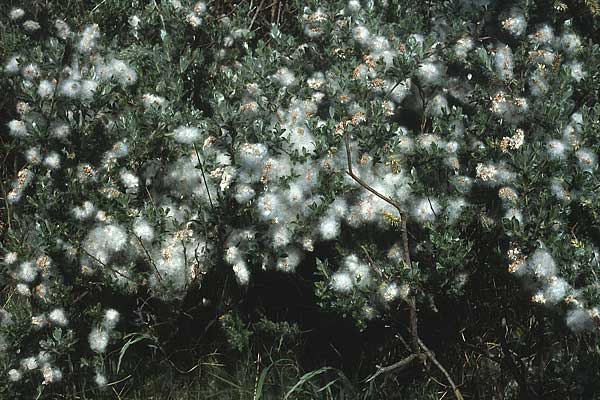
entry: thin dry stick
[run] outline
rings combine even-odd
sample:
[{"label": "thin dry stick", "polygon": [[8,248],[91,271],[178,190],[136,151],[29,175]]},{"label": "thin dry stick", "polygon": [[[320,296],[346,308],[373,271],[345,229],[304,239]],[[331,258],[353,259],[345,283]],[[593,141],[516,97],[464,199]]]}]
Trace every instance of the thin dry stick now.
[{"label": "thin dry stick", "polygon": [[432,362],[443,374],[450,385],[454,393],[455,397],[459,400],[464,400],[460,391],[448,372],[439,362],[429,348],[424,344],[420,338],[418,340],[419,345],[425,354]]},{"label": "thin dry stick", "polygon": [[132,377],[129,375],[121,379],[114,382],[107,383],[106,386],[113,386],[126,380]]},{"label": "thin dry stick", "polygon": [[271,24],[274,24],[276,21],[277,12],[279,0],[277,0],[268,7],[271,7]]},{"label": "thin dry stick", "polygon": [[[407,228],[407,219],[400,204],[387,196],[382,194],[373,188],[356,175],[352,168],[352,160],[349,136],[347,130],[344,134],[344,138],[347,158],[348,168],[347,174],[351,177],[364,188],[383,200],[396,208],[400,216],[405,264],[412,269],[412,266],[409,251]],[[413,353],[419,353],[417,319],[416,301],[413,294],[408,299],[410,319],[410,328]]]},{"label": "thin dry stick", "polygon": [[202,160],[201,162],[197,148],[195,144],[193,144],[193,148],[194,148],[198,163],[200,167],[203,181],[206,189],[211,209],[214,209],[214,206],[211,197],[208,185],[206,180]]},{"label": "thin dry stick", "polygon": [[393,364],[386,367],[379,367],[378,371],[367,379],[366,378],[366,382],[370,382],[376,378],[380,375],[394,370],[402,370],[412,363],[416,359],[420,356],[414,353],[407,357]]},{"label": "thin dry stick", "polygon": [[374,262],[370,256],[368,252],[366,247],[363,245],[361,245],[361,248],[365,254],[368,260],[372,270],[382,279],[384,278],[382,271],[376,267]]},{"label": "thin dry stick", "polygon": [[[414,295],[410,295],[408,299],[410,318],[410,326],[413,354],[406,358],[398,362],[387,367],[383,367],[370,378],[370,381],[382,373],[408,366],[415,358],[422,358],[423,354],[429,358],[436,367],[441,371],[448,381],[454,392],[455,396],[458,400],[464,400],[461,393],[447,371],[439,362],[431,351],[427,348],[418,335],[416,300]],[[347,157],[348,169],[347,173],[358,183],[364,188],[396,208],[400,216],[401,222],[402,238],[404,250],[404,258],[408,267],[412,268],[411,260],[409,250],[407,227],[407,219],[399,203],[388,197],[380,193],[354,174],[352,167],[352,162],[349,135],[346,130],[344,137]]]},{"label": "thin dry stick", "polygon": [[411,348],[408,343],[401,334],[396,334],[395,337],[401,341],[405,348],[409,351],[411,351]]},{"label": "thin dry stick", "polygon": [[159,280],[160,281],[162,281],[162,277],[158,269],[151,256],[149,252],[144,245],[140,237],[139,236],[134,234],[140,245],[143,249],[150,262],[154,268],[156,273]]},{"label": "thin dry stick", "polygon": [[254,15],[250,23],[248,30],[251,31],[254,23],[258,15],[261,11],[262,7],[264,4],[265,0],[262,0],[258,6]]},{"label": "thin dry stick", "polygon": [[134,282],[140,284],[140,282],[138,282],[115,269],[100,260],[96,257],[91,254],[86,250],[81,247],[80,249],[88,256],[101,265],[106,268],[110,270],[114,273],[132,282]]},{"label": "thin dry stick", "polygon": [[[416,349],[418,350],[418,328],[417,312],[415,294],[410,294],[407,301],[409,305],[410,322],[411,335],[413,351]],[[404,252],[404,256],[405,262],[410,269],[412,269],[412,265],[410,256],[408,240],[407,229],[407,221],[404,215],[401,215],[401,230]]]},{"label": "thin dry stick", "polygon": [[11,230],[11,218],[12,220],[11,213],[11,209],[10,205],[8,201],[6,192],[4,188],[4,184],[0,184],[3,194],[3,199],[5,203],[5,207],[7,218],[7,224],[8,230]]},{"label": "thin dry stick", "polygon": [[383,200],[396,208],[400,215],[401,220],[404,221],[403,211],[399,203],[396,202],[392,199],[382,194],[370,186],[366,183],[354,173],[352,167],[351,152],[348,134],[347,130],[344,134],[348,165],[348,169],[347,174],[351,177],[364,188]]},{"label": "thin dry stick", "polygon": [[281,17],[283,7],[280,3],[278,6],[277,19],[277,25],[280,25]]}]

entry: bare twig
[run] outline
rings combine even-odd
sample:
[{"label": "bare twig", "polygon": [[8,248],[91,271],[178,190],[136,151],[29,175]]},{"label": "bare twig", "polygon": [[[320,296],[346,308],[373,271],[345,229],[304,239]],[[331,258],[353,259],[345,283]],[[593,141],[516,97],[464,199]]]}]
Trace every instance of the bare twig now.
[{"label": "bare twig", "polygon": [[281,4],[278,6],[277,19],[277,25],[280,25],[282,10],[283,8]]},{"label": "bare twig", "polygon": [[277,10],[279,7],[279,0],[277,0],[268,7],[271,7],[271,22],[273,25],[276,21],[277,14]]},{"label": "bare twig", "polygon": [[457,400],[464,400],[460,391],[455,383],[447,371],[439,362],[429,348],[424,344],[420,338],[418,338],[418,342],[423,352],[442,373],[445,377],[452,389]]},{"label": "bare twig", "polygon": [[375,266],[375,264],[373,260],[370,256],[367,249],[364,245],[361,245],[361,248],[365,254],[366,257],[372,270],[382,279],[384,278],[383,274],[381,270]]},{"label": "bare twig", "polygon": [[197,148],[195,144],[193,144],[193,145],[198,162],[198,163],[200,167],[202,176],[207,193],[210,205],[212,209],[214,209],[214,205],[213,205],[208,185],[205,176],[203,165],[198,152]]},{"label": "bare twig", "polygon": [[[351,177],[364,188],[394,207],[399,212],[401,223],[402,237],[404,252],[404,258],[408,268],[412,268],[411,260],[409,250],[407,227],[407,218],[400,204],[389,197],[379,192],[365,182],[355,174],[352,168],[352,160],[349,136],[348,131],[344,132],[344,137],[347,159],[348,169],[347,174]],[[412,347],[414,353],[419,353],[418,336],[416,301],[414,295],[410,295],[407,302],[409,306],[410,320],[410,328]]]},{"label": "bare twig", "polygon": [[141,239],[138,235],[134,234],[140,245],[143,249],[150,262],[154,268],[156,273],[159,280],[160,281],[162,281],[162,277],[156,265],[149,252],[144,245],[142,240]]},{"label": "bare twig", "polygon": [[119,380],[112,382],[106,384],[106,386],[113,386],[126,380],[130,378],[131,378],[132,375],[129,375]]},{"label": "bare twig", "polygon": [[12,230],[11,223],[11,218],[12,220],[11,213],[11,206],[8,201],[7,196],[7,194],[4,188],[4,184],[0,182],[0,186],[2,190],[3,194],[3,198],[5,205],[6,214],[7,218],[7,224],[8,230]]},{"label": "bare twig", "polygon": [[90,15],[94,13],[96,10],[106,2],[106,0],[104,0],[99,3],[91,10]]},{"label": "bare twig", "polygon": [[398,333],[394,336],[398,339],[399,339],[407,350],[410,351],[412,350],[408,343],[401,334]]},{"label": "bare twig", "polygon": [[359,177],[355,174],[352,168],[351,152],[348,133],[347,130],[344,134],[348,165],[348,169],[347,174],[355,180],[359,184],[364,188],[383,200],[397,209],[397,210],[400,215],[401,220],[404,221],[403,211],[399,203],[395,201],[387,196],[379,192],[365,182]]},{"label": "bare twig", "polygon": [[397,362],[386,367],[379,367],[378,371],[368,378],[367,377],[366,382],[370,382],[376,378],[380,375],[394,370],[402,370],[412,363],[416,359],[420,356],[414,353],[409,356]]},{"label": "bare twig", "polygon": [[258,6],[254,15],[250,23],[248,30],[251,31],[254,23],[264,4],[265,0],[262,0]]},{"label": "bare twig", "polygon": [[[410,320],[411,346],[413,354],[387,367],[381,368],[366,381],[370,381],[382,374],[393,370],[406,368],[413,360],[420,358],[423,362],[427,357],[441,371],[452,388],[455,396],[459,400],[464,400],[460,391],[445,368],[439,362],[434,355],[421,340],[418,334],[418,327],[416,301],[414,294],[410,294],[407,300],[409,306]],[[407,218],[400,204],[394,200],[379,192],[365,182],[355,174],[352,168],[352,162],[349,135],[346,130],[344,137],[347,159],[348,169],[347,173],[351,177],[361,186],[397,209],[401,220],[401,230],[404,252],[404,260],[408,267],[412,269],[412,266],[409,249],[407,225]]]},{"label": "bare twig", "polygon": [[80,251],[81,250],[89,257],[104,267],[108,269],[114,273],[130,281],[139,284],[141,283],[133,279],[113,268],[100,260],[96,257],[91,254],[86,250],[82,247],[80,247]]},{"label": "bare twig", "polygon": [[[414,293],[411,293],[408,297],[407,301],[409,305],[410,322],[410,326],[412,343],[413,351],[417,352],[418,348],[418,327],[417,312],[416,301]],[[401,230],[404,252],[404,258],[408,268],[412,269],[412,265],[409,248],[407,229],[407,223],[406,219],[403,215],[401,218],[402,229]]]}]

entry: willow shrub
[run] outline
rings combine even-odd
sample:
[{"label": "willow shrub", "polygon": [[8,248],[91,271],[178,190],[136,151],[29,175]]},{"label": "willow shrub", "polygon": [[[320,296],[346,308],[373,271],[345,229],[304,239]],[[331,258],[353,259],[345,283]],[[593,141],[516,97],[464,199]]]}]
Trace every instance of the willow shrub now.
[{"label": "willow shrub", "polygon": [[[486,304],[488,317],[522,312],[550,321],[534,333],[543,336],[593,339],[600,319],[598,290],[600,187],[597,156],[600,148],[599,59],[593,6],[573,10],[563,3],[470,1],[436,2],[299,2],[293,5],[190,3],[178,0],[145,2],[114,0],[91,4],[72,1],[1,5],[2,146],[4,154],[2,265],[3,305],[0,333],[2,393],[61,393],[72,381],[99,393],[122,375],[129,345],[180,330],[181,314],[191,308],[206,330],[216,323],[237,350],[246,349],[251,333],[239,306],[250,292],[259,298],[272,287],[256,287],[256,278],[274,271],[309,282],[320,307],[349,320],[361,331],[373,324],[391,324],[408,339],[406,308],[413,299],[429,330],[450,330],[452,341],[436,349],[454,375],[462,355],[450,349],[459,346],[460,312],[447,317],[449,325],[434,326],[430,317],[441,307],[472,308],[472,297],[494,296],[495,278],[512,288]],[[503,346],[499,366],[512,362],[519,372],[506,384],[505,393],[561,388],[560,371],[552,375],[557,380],[534,389],[519,376],[539,367],[534,357],[522,355],[515,361]],[[403,354],[403,347],[395,338],[370,368]],[[566,379],[566,391],[586,390],[583,382]],[[189,328],[189,335],[202,342],[201,330]],[[519,335],[514,346],[525,346]],[[482,351],[492,358],[494,349]]]}]

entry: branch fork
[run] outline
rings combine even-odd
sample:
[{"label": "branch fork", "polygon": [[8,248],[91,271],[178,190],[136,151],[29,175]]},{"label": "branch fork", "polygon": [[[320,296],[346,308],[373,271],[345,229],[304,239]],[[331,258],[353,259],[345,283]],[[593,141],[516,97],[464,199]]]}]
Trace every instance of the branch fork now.
[{"label": "branch fork", "polygon": [[[414,361],[418,359],[423,363],[428,359],[439,369],[446,379],[449,385],[452,389],[457,400],[463,400],[463,396],[447,370],[443,366],[437,359],[434,354],[423,342],[419,336],[418,331],[417,309],[415,296],[412,292],[406,301],[409,307],[411,343],[410,348],[412,352],[409,356],[395,363],[385,367],[379,367],[378,371],[365,380],[368,382],[372,381],[380,375],[395,370],[401,370],[406,368]],[[400,203],[376,190],[355,174],[352,165],[352,159],[349,135],[348,131],[344,131],[344,138],[348,168],[346,172],[350,177],[366,190],[372,193],[395,208],[398,212],[401,223],[401,230],[404,253],[404,260],[408,268],[412,269],[412,265],[409,250],[406,213]]]}]

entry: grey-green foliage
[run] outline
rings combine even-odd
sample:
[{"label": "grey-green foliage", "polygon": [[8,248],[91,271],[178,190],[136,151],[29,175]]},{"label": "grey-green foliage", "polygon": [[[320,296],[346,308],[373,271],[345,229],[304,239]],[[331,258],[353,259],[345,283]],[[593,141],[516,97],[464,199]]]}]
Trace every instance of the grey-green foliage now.
[{"label": "grey-green foliage", "polygon": [[[20,361],[50,349],[53,356],[38,363],[47,387],[65,375],[75,353],[88,379],[109,373],[104,353],[120,342],[120,333],[158,329],[152,314],[134,306],[134,299],[147,296],[173,312],[172,321],[183,321],[185,299],[216,305],[218,323],[235,349],[248,351],[252,334],[239,314],[226,312],[253,287],[254,277],[266,270],[293,274],[308,269],[318,274],[313,282],[320,306],[352,318],[362,330],[378,319],[397,321],[405,299],[415,295],[421,309],[436,310],[436,304],[461,300],[471,277],[502,269],[518,277],[527,296],[559,315],[574,332],[589,331],[597,322],[598,214],[600,210],[597,157],[599,148],[598,45],[582,35],[560,7],[547,12],[528,2],[507,9],[494,2],[326,2],[301,2],[283,7],[284,21],[245,3],[223,9],[224,5],[172,1],[132,2],[112,0],[89,7],[76,1],[45,5],[33,1],[20,18],[8,7],[2,6],[2,86],[9,95],[2,103],[3,149],[6,153],[4,195],[8,219],[3,237],[5,300],[1,340],[6,348],[2,367],[16,377],[9,390],[38,390],[38,374]],[[355,172],[367,185],[398,202],[408,218],[411,265],[406,265],[396,209],[347,176],[346,134]],[[121,324],[107,329],[101,315],[110,307],[122,313]],[[65,309],[69,322],[65,327],[48,316],[56,309]],[[528,302],[521,306],[533,309],[539,305]]]}]

